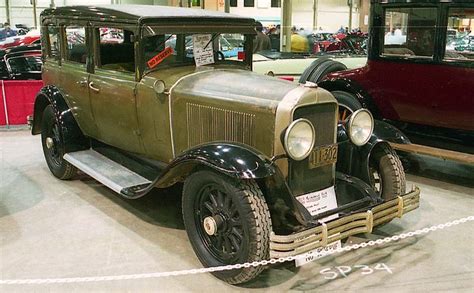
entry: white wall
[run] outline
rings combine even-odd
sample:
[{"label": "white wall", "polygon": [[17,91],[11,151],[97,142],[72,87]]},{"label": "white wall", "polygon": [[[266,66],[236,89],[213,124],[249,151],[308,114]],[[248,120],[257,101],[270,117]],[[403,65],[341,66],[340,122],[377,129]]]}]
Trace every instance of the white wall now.
[{"label": "white wall", "polygon": [[255,0],[255,7],[244,7],[244,0],[238,0],[237,7],[230,7],[230,13],[234,14],[241,15],[265,21],[266,20],[279,20],[280,18],[281,8],[273,8],[269,6],[271,6],[270,1],[266,0]]},{"label": "white wall", "polygon": [[[323,30],[332,31],[338,30],[341,26],[345,27],[348,26],[349,14],[349,8],[347,4],[347,0],[319,0],[318,5],[317,28],[321,27]],[[313,0],[293,0],[293,14],[292,21],[294,26],[298,27],[302,27],[306,29],[312,29],[313,23]],[[354,28],[359,26],[359,15],[354,8],[353,13],[353,18],[352,27]]]}]

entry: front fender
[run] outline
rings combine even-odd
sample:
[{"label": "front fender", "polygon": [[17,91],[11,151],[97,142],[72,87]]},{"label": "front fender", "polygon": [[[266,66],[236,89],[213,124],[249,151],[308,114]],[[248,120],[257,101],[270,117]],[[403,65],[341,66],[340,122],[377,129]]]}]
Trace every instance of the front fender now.
[{"label": "front fender", "polygon": [[210,144],[200,145],[184,152],[173,160],[162,175],[157,180],[154,185],[157,187],[164,187],[169,186],[175,182],[177,177],[182,178],[186,177],[194,168],[201,166],[210,168],[231,177],[238,179],[259,179],[269,177],[276,173],[275,167],[270,159],[258,151],[248,146],[241,144],[224,142],[220,143],[215,142]]},{"label": "front fender", "polygon": [[390,147],[389,142],[404,143],[410,143],[409,139],[400,131],[396,128],[382,121],[375,120],[374,129],[373,133],[369,141],[364,145],[360,147],[356,146],[348,139],[344,128],[340,128],[338,132],[338,141],[339,145],[338,152],[338,161],[336,167],[336,171],[356,177],[370,184],[369,165],[370,156],[374,148],[383,144]]}]

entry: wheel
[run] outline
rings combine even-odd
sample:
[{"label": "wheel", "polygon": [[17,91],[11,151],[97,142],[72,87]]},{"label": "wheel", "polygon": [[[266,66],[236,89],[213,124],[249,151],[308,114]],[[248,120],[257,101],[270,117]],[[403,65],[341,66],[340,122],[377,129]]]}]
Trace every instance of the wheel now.
[{"label": "wheel", "polygon": [[299,83],[305,83],[306,81],[310,81],[316,83],[320,82],[324,78],[330,73],[331,73],[348,69],[345,65],[341,63],[328,58],[318,58],[309,65],[305,70],[300,77]]},{"label": "wheel", "polygon": [[319,83],[321,81],[329,74],[335,72],[346,70],[347,68],[345,65],[339,62],[332,60],[328,59],[327,61],[322,63],[317,67],[316,68],[309,77],[308,80],[315,83]]},{"label": "wheel", "polygon": [[320,64],[329,60],[330,60],[329,58],[325,57],[321,57],[312,62],[304,71],[300,77],[299,82],[300,83],[304,84],[307,81],[309,81],[309,77]]},{"label": "wheel", "polygon": [[384,144],[385,145],[376,146],[371,155],[369,161],[369,172],[371,185],[375,188],[376,192],[385,200],[389,200],[401,195],[405,194],[406,186],[406,180],[403,166],[396,152],[389,146]]},{"label": "wheel", "polygon": [[43,152],[48,166],[53,175],[60,179],[64,180],[72,178],[77,173],[77,169],[63,158],[65,151],[62,131],[55,116],[52,106],[48,105],[43,111],[41,136]]},{"label": "wheel", "polygon": [[[257,261],[268,259],[269,255],[269,236],[271,229],[271,221],[267,205],[262,193],[257,184],[251,180],[236,181],[209,171],[198,171],[187,178],[184,184],[182,208],[184,223],[189,239],[198,258],[205,267],[211,267]],[[238,284],[252,280],[263,270],[262,266],[217,272],[212,273],[217,277],[231,284]]]},{"label": "wheel", "polygon": [[339,106],[339,121],[343,121],[348,117],[354,112],[357,110],[362,108],[362,105],[353,94],[343,91],[333,91],[330,93],[332,93],[338,102]]}]

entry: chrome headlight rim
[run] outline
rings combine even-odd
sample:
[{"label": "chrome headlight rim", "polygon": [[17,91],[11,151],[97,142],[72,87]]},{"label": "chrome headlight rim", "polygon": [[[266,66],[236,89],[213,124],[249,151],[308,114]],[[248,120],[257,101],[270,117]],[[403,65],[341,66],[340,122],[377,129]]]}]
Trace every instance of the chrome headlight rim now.
[{"label": "chrome headlight rim", "polygon": [[[287,128],[285,132],[284,139],[284,147],[287,154],[290,158],[294,160],[299,161],[306,159],[310,154],[314,147],[315,143],[316,136],[315,133],[315,129],[312,123],[307,119],[303,118],[299,118],[299,119],[293,121]],[[299,124],[300,123],[305,123],[310,126],[311,132],[311,142],[310,146],[306,152],[302,155],[300,156],[296,156],[290,152],[290,147],[288,143],[288,140],[292,130],[293,130],[295,126]]]},{"label": "chrome headlight rim", "polygon": [[[350,115],[348,123],[347,122],[348,135],[352,143],[353,143],[358,146],[362,146],[366,144],[370,139],[373,133],[374,127],[375,122],[371,112],[366,109],[360,109],[355,111]],[[357,142],[353,137],[353,125],[355,120],[360,113],[367,113],[370,118],[371,122],[371,126],[370,133],[367,137],[363,142]]]}]

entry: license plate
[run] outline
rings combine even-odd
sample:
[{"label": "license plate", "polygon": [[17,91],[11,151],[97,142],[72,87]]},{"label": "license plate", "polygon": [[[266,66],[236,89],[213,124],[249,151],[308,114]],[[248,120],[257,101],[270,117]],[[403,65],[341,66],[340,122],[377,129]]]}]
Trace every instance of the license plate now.
[{"label": "license plate", "polygon": [[336,143],[334,145],[318,147],[313,150],[310,155],[309,160],[309,168],[311,169],[326,165],[335,163],[337,160],[337,152],[338,148]]}]

